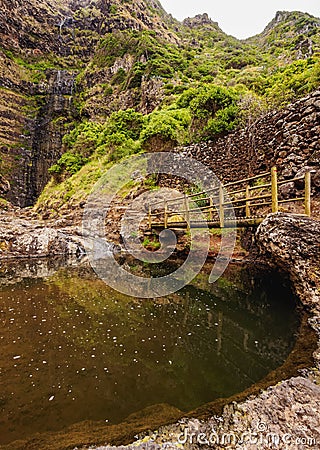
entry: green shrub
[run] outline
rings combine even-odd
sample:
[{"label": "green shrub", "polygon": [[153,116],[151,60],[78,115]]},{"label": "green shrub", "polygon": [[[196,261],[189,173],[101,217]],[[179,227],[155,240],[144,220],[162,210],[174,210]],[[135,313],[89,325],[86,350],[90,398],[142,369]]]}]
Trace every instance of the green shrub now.
[{"label": "green shrub", "polygon": [[310,92],[319,87],[320,81],[320,63],[318,58],[308,58],[310,59],[296,61],[282,69],[279,70],[268,78],[264,94],[274,105],[284,105],[294,99]]},{"label": "green shrub", "polygon": [[111,84],[114,85],[119,84],[117,85],[123,84],[127,77],[127,75],[126,71],[122,68],[121,67],[113,77],[111,81]]},{"label": "green shrub", "polygon": [[67,134],[63,138],[63,142],[69,149],[73,149],[77,148],[78,151],[81,152],[81,148],[87,145],[91,148],[95,146],[97,142],[98,137],[103,128],[103,126],[99,123],[90,121],[85,121],[78,125],[72,130]]},{"label": "green shrub", "polygon": [[190,102],[197,96],[198,91],[199,90],[195,88],[191,88],[186,90],[185,90],[179,98],[177,102],[177,106],[180,108],[186,108],[190,106]]},{"label": "green shrub", "polygon": [[112,4],[111,3],[110,10],[110,14],[114,15],[115,14],[116,14],[118,9],[117,6],[118,5]]},{"label": "green shrub", "polygon": [[185,142],[188,134],[188,128],[191,122],[191,117],[189,111],[185,109],[174,109],[168,110],[157,111],[150,114],[146,120],[146,124],[141,133],[140,138],[143,147],[148,148],[154,143],[167,147],[173,146]]},{"label": "green shrub", "polygon": [[127,139],[118,144],[115,148],[110,154],[109,161],[111,161],[115,162],[120,160],[125,157],[138,153],[141,151],[141,145],[139,141],[135,141],[131,139]]},{"label": "green shrub", "polygon": [[204,118],[213,117],[219,110],[235,105],[238,99],[238,96],[234,90],[228,89],[220,86],[212,85],[208,85],[203,87],[198,91],[196,96],[190,101],[190,108],[192,113],[194,117],[202,119]]},{"label": "green shrub", "polygon": [[111,114],[111,115],[107,121],[103,126],[103,129],[99,137],[98,143],[102,144],[104,139],[109,135],[120,133],[124,134],[125,138],[129,138],[134,140],[138,139],[143,127],[144,120],[142,114],[137,112],[133,109],[128,109],[126,110],[120,110]]},{"label": "green shrub", "polygon": [[127,88],[130,89],[136,88],[140,87],[142,80],[143,76],[145,72],[146,65],[140,62],[137,62],[133,67],[128,77],[128,84]]},{"label": "green shrub", "polygon": [[88,159],[83,157],[82,155],[69,152],[65,152],[58,161],[58,162],[49,168],[49,173],[54,175],[59,175],[65,172],[71,175],[74,174],[80,170],[82,166],[84,166],[88,161]]},{"label": "green shrub", "polygon": [[232,105],[228,107],[220,110],[216,113],[214,118],[210,118],[205,126],[203,136],[207,136],[207,138],[212,138],[219,134],[231,131],[238,125],[239,121],[238,117],[239,109],[236,105]]}]

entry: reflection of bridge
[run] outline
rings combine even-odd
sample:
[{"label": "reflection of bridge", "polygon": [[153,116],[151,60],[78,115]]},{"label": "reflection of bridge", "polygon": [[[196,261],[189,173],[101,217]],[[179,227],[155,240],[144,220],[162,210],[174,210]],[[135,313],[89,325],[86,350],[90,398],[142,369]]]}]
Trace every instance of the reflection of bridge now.
[{"label": "reflection of bridge", "polygon": [[[293,207],[292,203],[299,203],[304,205],[304,215],[311,216],[311,172],[307,171],[303,176],[278,181],[276,167],[272,167],[271,172],[267,172],[251,177],[223,185],[216,186],[207,190],[171,199],[165,199],[149,205],[149,211],[148,215],[149,229],[174,228],[229,228],[258,226],[270,212],[277,213],[282,205],[289,204]],[[302,191],[300,197],[294,192],[293,197],[285,198],[279,194],[280,187],[289,184],[290,187],[295,186]]]}]

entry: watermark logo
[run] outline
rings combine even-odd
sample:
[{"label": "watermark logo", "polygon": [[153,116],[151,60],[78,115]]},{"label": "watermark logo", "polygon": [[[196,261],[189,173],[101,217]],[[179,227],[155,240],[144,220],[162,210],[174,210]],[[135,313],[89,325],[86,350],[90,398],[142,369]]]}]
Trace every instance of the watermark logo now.
[{"label": "watermark logo", "polygon": [[[111,167],[97,182],[87,201],[83,217],[83,234],[86,238],[86,250],[91,266],[100,278],[112,288],[126,295],[141,298],[151,298],[162,297],[176,292],[192,281],[201,270],[207,258],[210,246],[210,233],[207,223],[208,214],[196,201],[192,201],[193,195],[188,197],[188,219],[191,223],[201,221],[201,228],[190,226],[190,249],[186,260],[173,272],[165,276],[147,278],[133,274],[124,267],[111,249],[105,233],[105,223],[113,202],[129,183],[138,178],[142,180],[153,175],[166,175],[178,177],[202,193],[204,198],[211,198],[218,215],[220,214],[218,199],[211,193],[219,190],[221,182],[208,167],[197,161],[177,153],[159,152],[133,156]],[[145,250],[138,236],[141,224],[145,221],[150,207],[153,213],[165,199],[175,211],[186,220],[184,209],[186,200],[181,200],[181,192],[176,189],[164,188],[145,192],[133,199],[121,219],[121,235],[126,252],[138,260],[151,264],[164,262],[171,256],[177,242],[175,233],[168,228],[160,233],[159,238],[161,246],[157,252]],[[214,282],[222,275],[230,261],[236,241],[236,230],[232,229],[226,233],[222,232],[220,249],[209,278],[209,282]],[[224,202],[228,207],[224,212],[226,219],[235,221],[235,214],[227,193],[222,189]]]},{"label": "watermark logo", "polygon": [[317,443],[315,438],[307,435],[305,432],[300,435],[289,433],[278,433],[270,431],[267,424],[260,422],[256,425],[256,428],[241,433],[231,432],[219,432],[212,428],[211,431],[202,432],[198,431],[193,431],[186,427],[182,433],[178,437],[178,443],[181,445],[189,444],[190,445],[202,445],[215,447],[218,445],[223,448],[232,445],[232,448],[240,446],[253,445],[258,447],[256,448],[263,448],[282,449],[294,446],[295,449],[297,445],[302,448],[305,447],[316,447]]}]

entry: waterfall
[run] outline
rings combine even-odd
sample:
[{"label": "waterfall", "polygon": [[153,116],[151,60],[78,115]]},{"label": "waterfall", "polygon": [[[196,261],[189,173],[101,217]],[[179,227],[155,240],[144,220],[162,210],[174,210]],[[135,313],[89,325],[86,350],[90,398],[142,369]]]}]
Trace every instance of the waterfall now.
[{"label": "waterfall", "polygon": [[62,30],[64,26],[67,26],[73,23],[73,18],[69,16],[64,16],[66,17],[63,17],[58,25],[59,29],[59,38],[62,39]]},{"label": "waterfall", "polygon": [[48,168],[54,164],[61,157],[62,140],[64,129],[62,125],[63,120],[55,121],[56,118],[68,120],[73,111],[72,98],[75,88],[75,82],[76,72],[69,72],[66,70],[57,69],[48,74],[48,82],[46,91],[44,95],[45,101],[41,106],[38,116],[35,123],[34,132],[32,141],[31,160],[31,165],[27,167],[26,198],[25,204],[28,206],[33,204],[49,179]]},{"label": "waterfall", "polygon": [[62,29],[66,22],[68,18],[67,17],[63,17],[60,22],[58,26],[59,26],[59,37],[62,38]]}]

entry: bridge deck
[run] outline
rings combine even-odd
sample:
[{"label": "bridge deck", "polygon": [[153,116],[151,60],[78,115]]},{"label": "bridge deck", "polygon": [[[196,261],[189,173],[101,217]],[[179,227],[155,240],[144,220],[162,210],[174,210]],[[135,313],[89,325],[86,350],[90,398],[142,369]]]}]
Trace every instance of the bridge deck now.
[{"label": "bridge deck", "polygon": [[[271,172],[266,172],[258,175],[223,185],[214,186],[208,190],[176,198],[164,198],[148,206],[149,210],[148,219],[149,229],[166,229],[213,228],[232,228],[255,227],[259,225],[270,212],[275,213],[279,211],[279,206],[295,202],[299,202],[303,204],[305,215],[311,216],[311,172],[307,170],[304,175],[290,179],[278,181],[276,167],[272,167]],[[279,187],[290,182],[304,186],[304,195],[298,194],[293,198],[286,198],[278,194]],[[201,217],[207,217],[207,220],[196,220],[196,214],[201,214]],[[227,217],[233,217],[232,221]]]},{"label": "bridge deck", "polygon": [[[190,221],[190,227],[186,221],[182,221],[180,222],[169,222],[166,228],[173,229],[201,228],[222,228],[220,221]],[[224,220],[224,228],[232,228],[251,227],[255,227],[259,225],[263,221],[265,217],[253,217],[251,218],[239,218],[236,220]],[[164,222],[155,222],[151,224],[151,229],[164,229]]]}]

